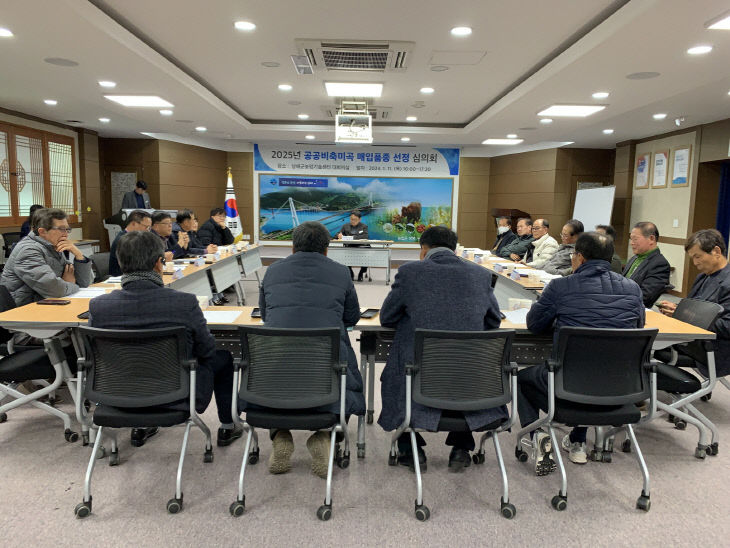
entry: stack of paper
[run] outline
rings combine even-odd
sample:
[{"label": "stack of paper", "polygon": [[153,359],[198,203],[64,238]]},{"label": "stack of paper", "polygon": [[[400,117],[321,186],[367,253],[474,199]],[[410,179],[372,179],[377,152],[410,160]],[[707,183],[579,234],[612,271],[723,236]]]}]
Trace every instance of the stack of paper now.
[{"label": "stack of paper", "polygon": [[503,312],[505,319],[509,321],[514,324],[523,325],[521,324],[526,324],[526,317],[529,310],[528,308],[520,308],[520,309],[504,311]]},{"label": "stack of paper", "polygon": [[92,299],[98,296],[106,293],[106,289],[100,288],[85,288],[81,289],[75,293],[67,296],[67,298],[81,298]]},{"label": "stack of paper", "polygon": [[122,280],[121,281],[122,276],[110,276],[103,282],[112,284],[117,283],[115,284],[120,284]]},{"label": "stack of paper", "polygon": [[240,310],[232,311],[214,311],[204,310],[203,313],[205,318],[208,323],[219,324],[230,324],[234,322],[239,317],[242,312]]}]

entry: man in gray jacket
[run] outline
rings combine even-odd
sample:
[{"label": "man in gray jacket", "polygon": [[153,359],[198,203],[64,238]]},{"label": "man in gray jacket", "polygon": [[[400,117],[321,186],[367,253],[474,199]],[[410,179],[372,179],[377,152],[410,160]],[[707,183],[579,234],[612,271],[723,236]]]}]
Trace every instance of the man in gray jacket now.
[{"label": "man in gray jacket", "polygon": [[550,274],[565,276],[572,274],[571,258],[575,249],[575,243],[580,235],[584,232],[584,226],[582,222],[576,219],[570,219],[563,227],[561,233],[562,244],[559,246],[558,250],[545,264],[541,269]]},{"label": "man in gray jacket", "polygon": [[146,192],[147,188],[147,183],[141,180],[136,183],[135,189],[124,194],[121,209],[152,209],[149,194]]},{"label": "man in gray jacket", "polygon": [[10,292],[18,307],[47,298],[60,298],[77,292],[80,288],[87,287],[93,279],[91,263],[68,238],[70,231],[66,213],[60,209],[51,208],[36,211],[34,215],[34,230],[16,245],[6,263],[0,281]]}]

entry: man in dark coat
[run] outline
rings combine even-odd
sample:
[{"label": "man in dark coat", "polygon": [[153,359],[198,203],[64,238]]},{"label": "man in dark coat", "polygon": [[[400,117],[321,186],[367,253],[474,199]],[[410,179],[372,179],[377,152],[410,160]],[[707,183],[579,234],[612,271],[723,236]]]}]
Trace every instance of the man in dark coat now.
[{"label": "man in dark coat", "polygon": [[646,308],[651,308],[664,291],[669,282],[670,266],[666,259],[659,250],[658,245],[659,232],[655,224],[648,222],[638,222],[630,232],[630,244],[635,255],[629,259],[622,273],[626,277],[632,279],[640,286],[643,296],[643,301]]},{"label": "man in dark coat", "polygon": [[[357,294],[346,267],[326,257],[330,236],[328,230],[319,222],[304,222],[293,231],[293,254],[269,266],[261,285],[259,302],[262,318],[267,327],[295,328],[337,327],[341,330],[340,357],[348,362],[345,409],[347,415],[353,414],[362,415],[365,411],[362,380],[346,328],[353,326],[359,321],[360,312]],[[287,430],[277,430],[273,435],[273,450],[269,462],[270,473],[284,473],[291,469],[290,458],[294,448],[291,433]],[[308,439],[307,446],[312,456],[312,472],[326,479],[330,438],[325,432],[317,432]],[[340,402],[328,407],[326,411],[339,414]],[[245,401],[240,403],[242,409],[246,407]]]},{"label": "man in dark coat", "polygon": [[[588,231],[577,238],[572,259],[573,275],[552,280],[545,288],[539,300],[533,304],[527,316],[527,326],[530,331],[540,334],[555,327],[555,341],[560,326],[569,326],[607,328],[639,328],[644,326],[645,314],[641,291],[637,284],[611,271],[610,263],[613,253],[613,239],[603,234]],[[539,418],[539,409],[547,410],[548,386],[547,382],[548,376],[547,367],[543,364],[522,369],[518,375],[518,408],[521,424],[524,428]],[[537,475],[544,475],[553,471],[555,467],[551,454],[553,443],[546,431],[536,431],[533,439],[536,449],[535,470]],[[585,448],[586,428],[578,427],[563,439],[562,446],[569,451],[569,460],[581,464],[587,462]]]},{"label": "man in dark coat", "polygon": [[504,258],[508,258],[517,261],[521,260],[531,246],[534,239],[532,235],[532,226],[533,222],[530,217],[518,219],[516,227],[516,238],[506,245],[502,247],[497,255]]},{"label": "man in dark coat", "polygon": [[[362,213],[358,210],[354,210],[350,213],[349,222],[344,224],[337,235],[337,239],[341,239],[345,236],[351,236],[356,240],[369,240],[368,228],[367,224],[361,222]],[[364,274],[367,272],[367,267],[361,267],[357,278],[358,282],[362,282]],[[351,267],[348,267],[352,279],[354,280],[354,273]]]},{"label": "man in dark coat", "polygon": [[[92,299],[89,304],[89,327],[116,329],[151,329],[178,326],[184,326],[186,330],[189,356],[197,359],[198,365],[196,379],[196,410],[200,413],[204,412],[215,393],[220,425],[217,440],[218,446],[227,446],[242,435],[242,427],[234,426],[231,415],[233,383],[233,364],[230,352],[216,349],[215,340],[208,329],[206,321],[195,296],[164,287],[162,279],[164,248],[160,237],[146,231],[135,231],[124,235],[117,243],[117,253],[122,273],[122,289]],[[132,430],[132,445],[141,446],[149,436],[157,432],[157,428]],[[183,400],[169,405],[173,409],[189,410],[189,400]]]},{"label": "man in dark coat", "polygon": [[137,231],[149,231],[152,226],[152,217],[148,212],[140,210],[135,210],[128,215],[127,220],[127,225],[124,230],[120,232],[112,243],[110,248],[109,263],[109,275],[114,277],[123,275],[116,255],[116,251],[119,240],[127,233]]},{"label": "man in dark coat", "polygon": [[135,189],[124,194],[121,209],[152,209],[149,194],[146,192],[147,188],[147,183],[141,180],[136,183]]},{"label": "man in dark coat", "polygon": [[[717,336],[714,353],[717,377],[730,375],[730,265],[726,256],[726,247],[722,234],[714,229],[705,229],[692,234],[685,245],[685,250],[700,273],[697,277],[690,290],[688,298],[712,302],[719,304],[723,307],[723,312],[716,320],[711,329]],[[668,301],[660,301],[659,306],[662,313],[669,316],[673,315],[677,305]],[[698,364],[698,369],[707,377],[709,373],[703,364]]]},{"label": "man in dark coat", "polygon": [[497,223],[497,237],[491,251],[495,255],[500,255],[504,247],[515,241],[518,237],[512,230],[511,219],[508,217],[499,217],[496,219]]},{"label": "man in dark coat", "polygon": [[[479,331],[497,328],[500,324],[499,308],[491,286],[491,273],[482,267],[458,258],[454,252],[457,242],[457,235],[447,227],[436,226],[428,229],[420,236],[421,260],[407,263],[399,268],[391,290],[380,311],[381,325],[397,329],[381,379],[382,409],[378,422],[387,432],[397,429],[405,420],[405,365],[413,362],[415,328]],[[470,461],[469,451],[474,450],[474,439],[470,432],[453,432],[448,435],[446,443],[453,447],[449,460],[449,467],[458,470],[468,466]],[[423,406],[412,402],[411,426],[435,432],[441,416],[440,410]],[[463,413],[471,431],[508,416],[505,407]],[[413,461],[409,437],[403,434],[399,440],[399,463],[413,467]],[[426,442],[417,434],[422,470],[426,462],[425,454],[421,448]]]},{"label": "man in dark coat", "polygon": [[223,246],[233,244],[234,238],[230,230],[226,225],[226,216],[225,209],[221,208],[213,208],[210,212],[210,217],[199,229],[197,235],[203,247],[213,243],[217,246]]}]

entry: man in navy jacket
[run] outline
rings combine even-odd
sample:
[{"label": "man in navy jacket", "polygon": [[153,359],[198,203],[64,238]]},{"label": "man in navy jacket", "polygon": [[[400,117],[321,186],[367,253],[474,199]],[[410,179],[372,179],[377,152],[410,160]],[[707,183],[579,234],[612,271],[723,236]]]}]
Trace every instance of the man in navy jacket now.
[{"label": "man in navy jacket", "polygon": [[[610,261],[613,255],[613,240],[608,236],[594,232],[587,232],[578,237],[572,259],[573,275],[552,280],[545,288],[539,300],[534,303],[527,316],[527,327],[532,332],[541,333],[554,328],[557,340],[557,332],[561,326],[608,328],[640,328],[644,326],[645,314],[641,290],[635,282],[611,271]],[[547,368],[544,364],[523,369],[518,373],[518,407],[521,425],[525,427],[538,419],[540,409],[547,410],[548,380]],[[535,469],[537,475],[544,475],[554,470],[554,463],[550,454],[553,444],[546,432],[538,431],[534,437],[537,453]],[[585,449],[586,427],[577,427],[562,442],[563,448],[570,452],[569,459],[573,462],[581,464],[587,462]]]}]

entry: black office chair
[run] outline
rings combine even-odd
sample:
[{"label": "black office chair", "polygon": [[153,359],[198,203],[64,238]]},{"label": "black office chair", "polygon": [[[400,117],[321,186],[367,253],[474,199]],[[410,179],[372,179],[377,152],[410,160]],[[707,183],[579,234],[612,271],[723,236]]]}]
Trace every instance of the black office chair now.
[{"label": "black office chair", "polygon": [[528,457],[522,446],[531,447],[531,442],[522,439],[525,435],[543,425],[548,427],[561,475],[561,489],[551,500],[552,507],[560,511],[567,507],[567,477],[553,425],[559,423],[569,426],[615,426],[625,430],[636,449],[636,456],[641,468],[644,482],[641,496],[637,500],[636,508],[646,511],[650,509],[649,473],[631,425],[640,422],[641,412],[635,404],[650,399],[648,417],[654,416],[656,406],[656,369],[649,356],[658,329],[613,329],[562,327],[559,331],[553,358],[546,361],[548,369],[548,390],[547,415],[518,431],[515,454],[519,461],[526,462]]},{"label": "black office chair", "polygon": [[92,267],[95,274],[94,282],[97,283],[106,280],[109,276],[109,262],[110,252],[99,252],[91,255]]},{"label": "black office chair", "polygon": [[[92,512],[91,479],[105,428],[167,427],[186,423],[177,473],[175,496],[167,502],[167,512],[176,514],[183,509],[182,472],[190,429],[193,423],[202,430],[206,438],[204,463],[213,462],[211,432],[196,412],[196,360],[188,358],[185,327],[177,327],[143,330],[114,330],[80,327],[79,334],[83,342],[85,357],[78,360],[79,388],[83,387],[83,396],[77,397],[77,413],[82,414],[81,401],[85,398],[97,405],[93,413],[93,426],[98,427],[85,478],[83,501],[75,507],[75,515],[79,518],[87,517]],[[117,465],[119,461],[116,437],[113,435],[109,465]],[[184,410],[168,405],[182,400],[189,403]]]},{"label": "black office chair", "polygon": [[[12,333],[0,327],[0,342],[4,347],[4,357],[0,358],[0,424],[8,419],[7,413],[14,408],[27,404],[32,405],[62,420],[64,424],[64,438],[69,442],[78,441],[78,433],[71,430],[71,417],[66,413],[52,406],[55,399],[55,392],[65,380],[61,366],[54,367],[45,348],[41,346],[20,346],[11,344]],[[15,302],[6,287],[0,285],[0,313],[16,308]],[[24,394],[16,389],[24,381],[35,381],[43,387],[29,394]],[[1,404],[6,398],[13,398],[9,403]],[[48,403],[38,401],[48,396]],[[45,379],[53,379],[50,385]]]},{"label": "black office chair", "polygon": [[20,241],[21,237],[21,232],[4,232],[2,234],[4,243],[3,247],[5,255],[5,259],[9,257],[13,247]]},{"label": "black office chair", "polygon": [[[516,382],[517,364],[509,362],[511,344],[515,334],[514,330],[476,331],[448,331],[415,329],[414,363],[406,366],[406,384],[405,421],[393,434],[389,461],[389,465],[396,465],[398,456],[397,439],[406,431],[410,436],[417,486],[417,497],[415,503],[415,515],[419,521],[429,520],[431,510],[423,504],[423,488],[415,432],[411,424],[412,401],[433,408],[442,410],[442,415],[436,431],[457,432],[471,431],[462,412],[490,409],[516,402]],[[488,436],[492,438],[503,482],[500,512],[507,519],[513,518],[517,510],[509,501],[508,482],[497,434],[510,428],[513,421],[513,411],[508,418],[486,425],[481,431],[487,431],[481,438],[478,452],[473,455],[473,463],[484,464],[484,446]]]},{"label": "black office chair", "polygon": [[[237,499],[229,507],[231,515],[238,517],[245,512],[244,480],[247,463],[256,464],[260,456],[255,428],[299,430],[331,430],[325,502],[316,512],[320,520],[328,521],[332,514],[331,482],[334,461],[342,468],[349,466],[349,441],[345,416],[345,402],[347,362],[340,363],[340,332],[339,328],[288,329],[240,326],[242,360],[234,360],[234,391],[232,415],[248,431],[239,478]],[[239,398],[244,402],[255,405],[256,409],[247,409],[245,421],[239,419]],[[339,414],[316,410],[336,403],[339,399]],[[344,452],[340,452],[335,436],[341,432],[344,436]]]}]

